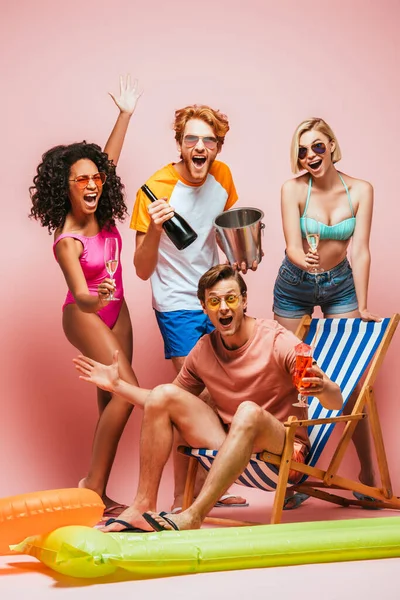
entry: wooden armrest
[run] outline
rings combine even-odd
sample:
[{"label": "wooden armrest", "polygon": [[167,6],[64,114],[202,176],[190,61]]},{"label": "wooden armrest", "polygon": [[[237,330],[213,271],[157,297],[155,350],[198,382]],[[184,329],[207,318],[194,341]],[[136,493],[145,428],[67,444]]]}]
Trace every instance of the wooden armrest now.
[{"label": "wooden armrest", "polygon": [[285,427],[298,427],[311,426],[321,424],[333,423],[346,422],[356,420],[361,420],[367,417],[367,413],[362,413],[354,415],[344,415],[337,417],[323,418],[317,419],[297,420],[296,418],[290,421],[286,421],[284,424]]}]

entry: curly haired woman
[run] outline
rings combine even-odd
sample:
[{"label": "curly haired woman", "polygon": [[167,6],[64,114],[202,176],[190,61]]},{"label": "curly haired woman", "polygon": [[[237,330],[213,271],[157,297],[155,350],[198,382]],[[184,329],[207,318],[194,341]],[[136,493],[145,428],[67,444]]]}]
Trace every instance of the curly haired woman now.
[{"label": "curly haired woman", "polygon": [[[118,98],[112,97],[121,112],[103,153],[98,145],[84,142],[57,146],[44,153],[30,192],[32,201],[31,216],[54,233],[53,251],[65,278],[69,290],[63,306],[63,328],[68,341],[82,353],[107,364],[112,362],[113,353],[118,349],[125,380],[135,385],[139,385],[131,366],[133,341],[131,320],[124,298],[120,257],[114,279],[110,278],[105,268],[104,247],[106,238],[117,238],[121,253],[121,239],[114,220],[124,220],[127,210],[123,196],[123,186],[115,170],[127,128],[139,97],[136,82],[132,87],[128,76],[126,85],[121,77],[121,93]],[[94,439],[91,462],[88,474],[78,485],[95,490],[102,497],[106,507],[105,516],[117,516],[125,508],[106,496],[106,487],[120,438],[133,408],[132,404],[98,388],[97,393],[99,417]],[[110,292],[115,293],[115,301],[109,301]]]}]

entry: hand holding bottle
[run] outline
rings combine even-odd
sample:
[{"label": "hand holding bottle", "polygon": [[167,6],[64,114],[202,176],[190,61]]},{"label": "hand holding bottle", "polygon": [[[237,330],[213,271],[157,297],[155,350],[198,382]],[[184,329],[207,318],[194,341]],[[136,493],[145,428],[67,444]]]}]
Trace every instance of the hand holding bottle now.
[{"label": "hand holding bottle", "polygon": [[163,231],[163,223],[168,220],[172,218],[174,214],[174,208],[168,203],[166,198],[161,198],[148,206],[148,211],[151,218],[151,226],[159,231]]},{"label": "hand holding bottle", "polygon": [[[191,244],[198,238],[197,234],[186,220],[179,214],[174,212],[173,208],[168,205],[164,200],[160,201],[150,189],[147,185],[143,185],[141,189],[156,207],[156,218],[151,221],[157,226],[161,225],[168,237],[178,250],[183,250]],[[151,207],[148,209],[150,214]]]}]

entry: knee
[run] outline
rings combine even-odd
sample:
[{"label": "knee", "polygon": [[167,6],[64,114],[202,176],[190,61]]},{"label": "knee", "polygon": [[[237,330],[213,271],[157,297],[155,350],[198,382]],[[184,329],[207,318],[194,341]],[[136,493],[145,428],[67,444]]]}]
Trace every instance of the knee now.
[{"label": "knee", "polygon": [[161,384],[163,385],[156,386],[150,393],[146,400],[145,405],[145,410],[148,411],[161,412],[169,409],[176,393],[176,388],[171,384]]},{"label": "knee", "polygon": [[264,409],[259,406],[253,402],[249,401],[246,401],[240,404],[233,418],[232,422],[231,429],[254,429],[261,417],[265,413]]}]

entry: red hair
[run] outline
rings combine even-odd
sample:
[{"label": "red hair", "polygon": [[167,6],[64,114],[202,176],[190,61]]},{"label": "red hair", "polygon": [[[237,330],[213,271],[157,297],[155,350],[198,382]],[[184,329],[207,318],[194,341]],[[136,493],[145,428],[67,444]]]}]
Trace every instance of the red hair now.
[{"label": "red hair", "polygon": [[220,149],[224,142],[225,135],[229,130],[229,124],[227,116],[218,110],[215,110],[206,105],[195,105],[197,104],[178,109],[175,113],[175,119],[173,127],[175,131],[175,138],[178,143],[182,145],[183,133],[187,122],[192,119],[199,119],[207,123],[213,130],[218,141],[218,148]]}]

